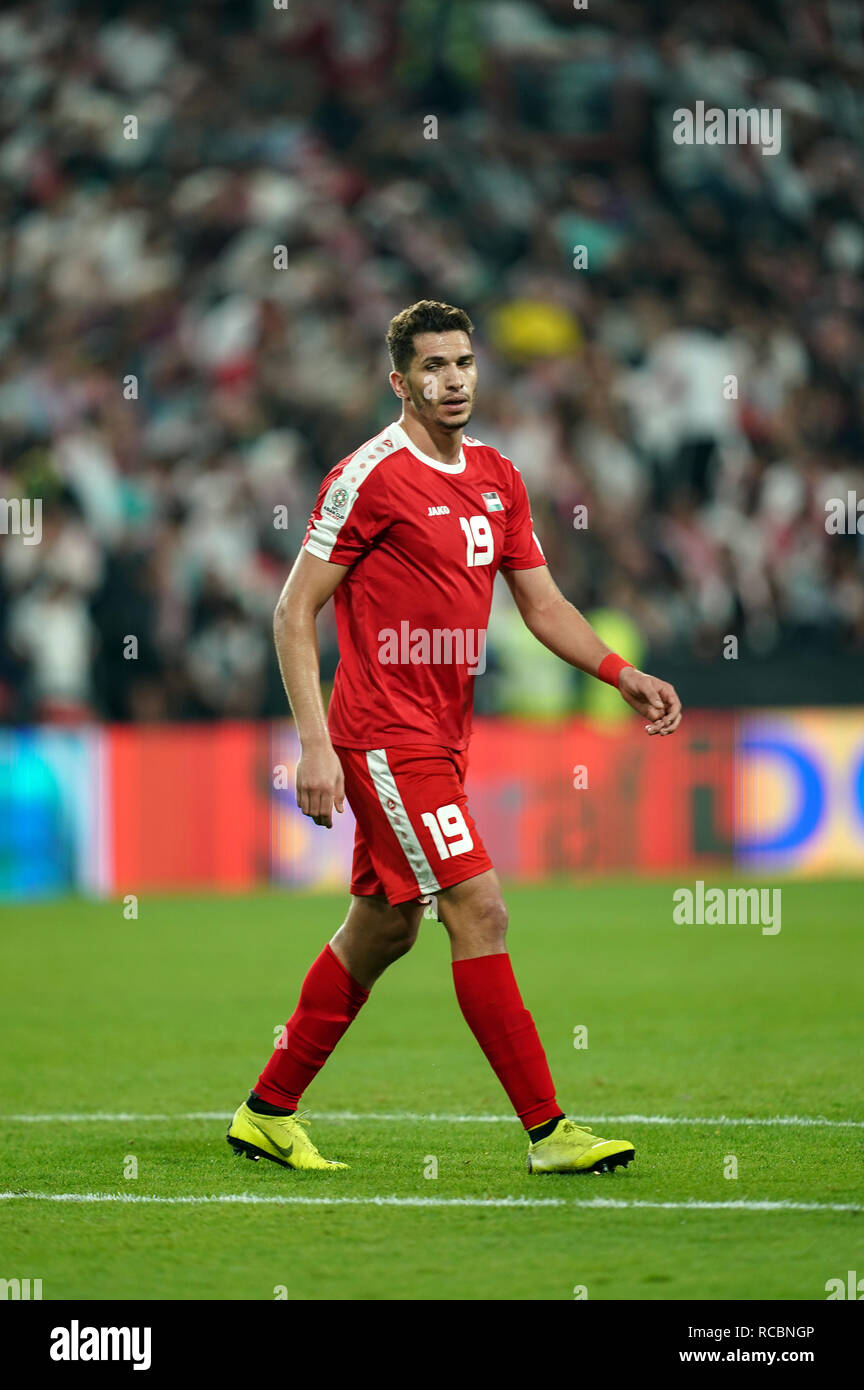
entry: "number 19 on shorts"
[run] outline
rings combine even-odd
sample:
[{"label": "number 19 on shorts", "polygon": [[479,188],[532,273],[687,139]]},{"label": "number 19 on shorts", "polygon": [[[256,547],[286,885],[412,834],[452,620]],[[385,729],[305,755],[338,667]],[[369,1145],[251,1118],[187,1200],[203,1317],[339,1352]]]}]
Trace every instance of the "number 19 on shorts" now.
[{"label": "number 19 on shorts", "polygon": [[456,804],[448,804],[439,808],[433,813],[429,812],[423,813],[421,818],[431,835],[440,859],[444,860],[469,851],[473,849],[473,840],[461,810]]}]

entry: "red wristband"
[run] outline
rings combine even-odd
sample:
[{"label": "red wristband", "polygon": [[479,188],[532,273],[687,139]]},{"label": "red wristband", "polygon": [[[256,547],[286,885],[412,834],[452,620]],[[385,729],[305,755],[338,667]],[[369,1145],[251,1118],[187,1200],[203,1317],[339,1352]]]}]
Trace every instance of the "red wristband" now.
[{"label": "red wristband", "polygon": [[614,653],[608,653],[601,662],[597,674],[598,678],[617,688],[620,674],[625,667],[632,667],[632,664]]}]

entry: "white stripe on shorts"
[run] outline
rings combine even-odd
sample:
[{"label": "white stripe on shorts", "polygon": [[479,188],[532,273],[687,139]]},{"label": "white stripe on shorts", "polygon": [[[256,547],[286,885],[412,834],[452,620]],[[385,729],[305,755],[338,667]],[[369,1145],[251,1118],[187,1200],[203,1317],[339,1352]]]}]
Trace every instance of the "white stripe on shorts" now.
[{"label": "white stripe on shorts", "polygon": [[384,749],[366,751],[367,765],[378,797],[389,823],[401,846],[421,892],[425,894],[436,893],[440,888],[420,842],[412,826],[398,790]]}]

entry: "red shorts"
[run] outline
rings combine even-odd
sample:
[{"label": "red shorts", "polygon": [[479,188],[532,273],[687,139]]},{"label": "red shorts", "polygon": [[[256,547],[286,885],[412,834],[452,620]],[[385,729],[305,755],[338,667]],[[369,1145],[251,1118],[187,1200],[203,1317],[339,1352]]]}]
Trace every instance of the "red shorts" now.
[{"label": "red shorts", "polygon": [[467,753],[426,744],[365,751],[339,746],[335,748],[344,772],[346,796],[357,821],[350,892],[355,896],[385,895],[391,906],[433,894],[493,868],[469,810],[463,783],[467,765]]}]

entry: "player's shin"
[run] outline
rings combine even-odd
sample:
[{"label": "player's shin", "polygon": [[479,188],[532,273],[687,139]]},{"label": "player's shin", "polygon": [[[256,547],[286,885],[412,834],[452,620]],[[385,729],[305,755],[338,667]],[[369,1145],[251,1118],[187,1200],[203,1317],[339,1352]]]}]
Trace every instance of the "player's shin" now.
[{"label": "player's shin", "polygon": [[561,1116],[548,1063],[532,1017],[524,1006],[507,952],[453,961],[452,969],[457,998],[465,1019],[505,1090],[525,1130],[532,1131]]},{"label": "player's shin", "polygon": [[320,1070],[368,997],[369,991],[361,987],[345,968],[328,944],[311,966],[304,981],[297,1007],[283,1030],[270,1060],[255,1085],[255,1095],[267,1104],[288,1110],[297,1110],[303,1092]]}]

